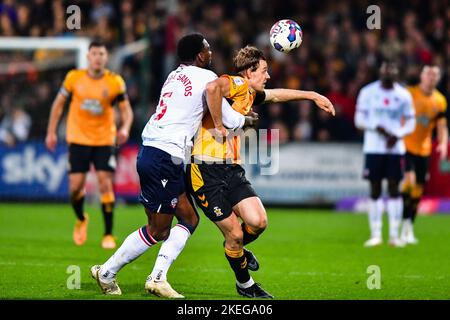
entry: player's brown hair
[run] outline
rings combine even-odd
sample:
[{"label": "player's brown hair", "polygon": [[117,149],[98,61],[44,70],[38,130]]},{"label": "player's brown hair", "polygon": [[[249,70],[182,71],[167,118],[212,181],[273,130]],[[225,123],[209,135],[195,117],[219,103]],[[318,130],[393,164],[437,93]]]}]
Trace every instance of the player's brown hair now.
[{"label": "player's brown hair", "polygon": [[234,67],[237,74],[245,70],[250,69],[254,71],[258,68],[260,60],[266,60],[263,52],[259,49],[253,46],[246,46],[238,51],[233,60]]},{"label": "player's brown hair", "polygon": [[88,49],[90,50],[91,48],[96,47],[104,47],[108,50],[107,46],[103,41],[99,40],[92,40],[94,41],[90,42]]}]

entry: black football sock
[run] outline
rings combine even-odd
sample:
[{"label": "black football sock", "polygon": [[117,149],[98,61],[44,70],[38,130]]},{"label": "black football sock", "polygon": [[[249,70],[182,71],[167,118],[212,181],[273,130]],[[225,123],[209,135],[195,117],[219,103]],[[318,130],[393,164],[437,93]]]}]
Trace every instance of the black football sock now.
[{"label": "black football sock", "polygon": [[244,253],[243,249],[237,251],[229,250],[225,248],[225,255],[231,267],[235,274],[236,280],[240,283],[245,283],[249,281],[250,277],[247,266],[247,260],[244,254]]},{"label": "black football sock", "polygon": [[105,230],[105,235],[110,235],[112,234],[113,224],[113,216],[114,202],[110,202],[108,203],[102,203],[102,211],[104,220]]},{"label": "black football sock", "polygon": [[243,233],[243,244],[244,246],[252,242],[258,238],[260,234],[256,234],[251,231],[245,224],[244,221],[241,225]]},{"label": "black football sock", "polygon": [[412,223],[414,223],[415,219],[417,215],[418,207],[421,198],[411,198],[411,219]]},{"label": "black football sock", "polygon": [[403,194],[402,192],[403,202],[403,219],[411,219],[412,217],[412,208],[411,197],[409,193],[405,192]]},{"label": "black football sock", "polygon": [[76,215],[78,220],[84,221],[85,220],[84,211],[84,195],[77,194],[75,195],[71,195],[70,201],[73,209]]}]

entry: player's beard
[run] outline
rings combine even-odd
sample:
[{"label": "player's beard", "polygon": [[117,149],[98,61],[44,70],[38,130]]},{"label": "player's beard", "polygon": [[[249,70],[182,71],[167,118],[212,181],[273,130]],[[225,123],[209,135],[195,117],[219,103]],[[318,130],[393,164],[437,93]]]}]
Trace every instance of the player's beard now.
[{"label": "player's beard", "polygon": [[394,83],[394,79],[392,78],[385,78],[381,80],[382,82],[382,86],[385,88],[392,88]]}]

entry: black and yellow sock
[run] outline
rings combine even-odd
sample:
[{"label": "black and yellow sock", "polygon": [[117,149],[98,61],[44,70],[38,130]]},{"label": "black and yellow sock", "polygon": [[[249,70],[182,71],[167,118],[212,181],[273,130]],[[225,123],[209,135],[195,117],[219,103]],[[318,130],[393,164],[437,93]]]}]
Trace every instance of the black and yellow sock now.
[{"label": "black and yellow sock", "polygon": [[419,204],[424,191],[424,186],[421,184],[417,184],[412,188],[411,193],[411,219],[412,223],[414,223],[417,213]]},{"label": "black and yellow sock", "polygon": [[108,194],[103,194],[101,197],[101,204],[104,221],[105,229],[105,235],[109,235],[112,234],[113,224],[113,214],[115,202],[115,198],[113,193],[106,193]]},{"label": "black and yellow sock", "polygon": [[249,243],[253,242],[255,240],[259,237],[259,234],[256,233],[252,230],[243,222],[241,225],[243,233],[243,244],[244,246]]},{"label": "black and yellow sock", "polygon": [[78,220],[84,221],[85,220],[84,211],[84,194],[83,192],[79,192],[81,193],[72,194],[70,198],[70,201],[73,209],[76,215]]},{"label": "black and yellow sock", "polygon": [[411,198],[411,215],[410,217],[413,224],[417,215],[418,207],[421,198]]},{"label": "black and yellow sock", "polygon": [[247,260],[242,249],[234,251],[235,250],[229,250],[225,248],[225,255],[231,267],[235,274],[236,280],[241,283],[245,283],[249,281],[250,279],[250,275],[248,271],[247,264]]},{"label": "black and yellow sock", "polygon": [[404,192],[402,193],[403,203],[403,219],[411,219],[412,213],[411,201],[411,197],[409,192]]}]

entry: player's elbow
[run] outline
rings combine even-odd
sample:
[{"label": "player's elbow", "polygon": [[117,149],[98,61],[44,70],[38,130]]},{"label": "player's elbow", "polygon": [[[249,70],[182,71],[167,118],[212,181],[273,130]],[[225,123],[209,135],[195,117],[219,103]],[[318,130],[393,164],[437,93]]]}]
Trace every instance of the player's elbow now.
[{"label": "player's elbow", "polygon": [[157,230],[151,234],[153,238],[157,241],[164,241],[169,237],[170,233],[170,229],[165,229],[163,230]]},{"label": "player's elbow", "polygon": [[219,91],[220,88],[217,82],[215,81],[211,81],[213,82],[209,82],[206,86],[206,91],[208,95],[216,95]]},{"label": "player's elbow", "polygon": [[63,109],[66,101],[66,97],[60,93],[59,93],[53,103],[52,108],[57,111],[61,111],[61,113]]}]

